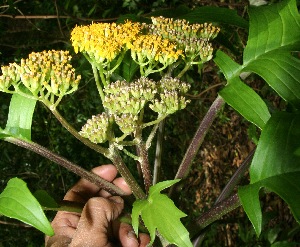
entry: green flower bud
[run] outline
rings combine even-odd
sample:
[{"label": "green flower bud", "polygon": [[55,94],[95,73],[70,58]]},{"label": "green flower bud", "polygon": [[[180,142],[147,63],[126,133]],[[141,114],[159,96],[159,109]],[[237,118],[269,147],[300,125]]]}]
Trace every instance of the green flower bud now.
[{"label": "green flower bud", "polygon": [[138,116],[131,114],[121,114],[120,116],[116,115],[114,116],[116,124],[118,125],[121,131],[125,134],[129,134],[135,131],[136,127],[137,129]]},{"label": "green flower bud", "polygon": [[165,90],[164,92],[160,94],[160,100],[157,99],[152,102],[149,106],[152,110],[160,114],[161,115],[167,115],[172,114],[177,111],[185,108],[187,104],[190,102],[184,98],[186,97],[180,96],[179,96],[177,91],[173,90],[174,91],[169,91]]},{"label": "green flower bud", "polygon": [[11,63],[7,66],[1,66],[2,74],[0,77],[0,90],[3,91],[7,91],[10,86],[18,83],[20,79],[20,77],[19,73],[20,67],[15,63]]},{"label": "green flower bud", "polygon": [[97,144],[98,143],[103,143],[107,141],[107,132],[109,125],[109,117],[105,112],[101,114],[94,116],[92,116],[92,119],[89,119],[86,124],[82,127],[82,130],[78,133],[82,136],[89,139],[92,142]]}]

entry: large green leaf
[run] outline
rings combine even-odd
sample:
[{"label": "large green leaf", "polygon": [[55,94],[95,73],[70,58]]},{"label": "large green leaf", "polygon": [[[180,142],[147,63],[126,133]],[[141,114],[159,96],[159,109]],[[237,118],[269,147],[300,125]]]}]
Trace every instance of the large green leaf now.
[{"label": "large green leaf", "polygon": [[15,136],[31,140],[31,129],[33,113],[35,108],[36,102],[36,100],[30,99],[26,97],[22,96],[18,94],[13,94],[10,103],[7,123],[4,132],[2,129],[1,134],[6,134]]},{"label": "large green leaf", "polygon": [[175,206],[172,200],[167,197],[167,196],[160,193],[162,189],[168,188],[180,180],[172,180],[158,183],[150,188],[148,198],[144,200],[138,200],[133,204],[132,215],[132,223],[135,233],[138,234],[139,217],[141,214],[141,217],[150,234],[151,240],[151,245],[155,238],[156,228],[162,236],[170,243],[174,244],[181,247],[191,247],[192,244],[189,238],[189,233],[183,225],[180,220],[180,218],[187,216]]},{"label": "large green leaf", "polygon": [[0,214],[12,218],[17,219],[23,222],[33,226],[44,233],[48,235],[53,235],[54,233],[52,228],[42,209],[40,205],[36,199],[31,193],[28,189],[26,183],[20,179],[16,178],[9,179],[9,181],[5,189],[0,195]]},{"label": "large green leaf", "polygon": [[261,233],[262,215],[259,200],[259,190],[264,187],[271,191],[275,192],[287,202],[296,220],[300,223],[300,150],[300,114],[296,114],[280,112],[272,116],[262,131],[258,146],[250,168],[250,180],[251,184],[247,186],[239,188],[239,196],[243,206],[256,231],[257,235]]},{"label": "large green leaf", "polygon": [[[217,51],[215,60],[227,79],[228,84],[223,90],[226,91],[226,87],[231,87],[231,92],[235,86],[235,91],[238,92],[240,85],[240,79],[239,77],[242,72],[253,72],[259,75],[284,99],[298,108],[300,107],[300,61],[292,55],[292,51],[300,50],[300,18],[295,0],[286,0],[280,3],[257,8],[253,8],[249,10],[250,24],[248,41],[243,55],[243,64],[239,65],[221,51]],[[267,107],[263,101],[256,96],[255,101],[250,97],[246,100],[239,102],[235,101],[236,94],[231,95],[227,93],[222,94],[221,90],[221,95],[227,103],[239,111],[241,115],[261,128],[263,127],[259,119],[265,119],[270,117],[270,114],[266,112]],[[257,114],[256,108],[264,109],[259,117],[255,116],[249,118],[249,106],[254,114]],[[244,92],[240,92],[242,98],[245,96]]]}]

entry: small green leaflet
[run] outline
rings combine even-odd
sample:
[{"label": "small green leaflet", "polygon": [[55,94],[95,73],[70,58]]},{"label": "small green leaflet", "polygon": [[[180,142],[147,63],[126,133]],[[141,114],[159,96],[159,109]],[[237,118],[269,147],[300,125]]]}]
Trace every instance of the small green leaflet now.
[{"label": "small green leaflet", "polygon": [[174,202],[165,195],[160,193],[162,190],[171,186],[179,181],[179,179],[176,180],[172,180],[160,182],[153,186],[149,190],[149,195],[147,199],[142,200],[138,200],[133,204],[132,215],[132,222],[133,228],[136,234],[138,234],[139,217],[140,215],[150,234],[151,240],[151,245],[155,238],[156,229],[168,242],[176,245],[182,247],[193,247],[189,237],[189,233],[181,222],[180,218],[187,216],[175,206]]},{"label": "small green leaflet", "polygon": [[0,195],[0,214],[12,218],[19,220],[27,224],[31,225],[44,233],[50,236],[54,235],[53,230],[40,205],[35,197],[31,193],[27,187],[25,182],[18,178],[13,178],[9,180],[9,181],[5,189]]}]

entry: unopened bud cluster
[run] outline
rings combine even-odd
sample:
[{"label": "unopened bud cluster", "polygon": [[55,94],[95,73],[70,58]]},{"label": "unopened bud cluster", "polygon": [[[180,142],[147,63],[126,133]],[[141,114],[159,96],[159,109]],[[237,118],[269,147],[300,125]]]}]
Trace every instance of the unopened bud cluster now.
[{"label": "unopened bud cluster", "polygon": [[15,87],[20,80],[20,72],[19,74],[20,69],[19,65],[18,65],[15,63],[11,63],[7,66],[2,66],[1,69],[2,70],[2,74],[0,77],[0,90],[6,92],[4,91],[8,91],[11,86],[11,85],[15,85]]},{"label": "unopened bud cluster", "polygon": [[92,116],[92,119],[89,119],[86,124],[82,127],[82,130],[78,133],[82,136],[89,139],[91,142],[96,143],[103,143],[108,140],[107,139],[107,135],[109,124],[109,117],[106,113],[104,113],[94,116]]},{"label": "unopened bud cluster", "polygon": [[138,115],[139,113],[144,107],[147,102],[152,100],[157,92],[157,87],[156,83],[152,80],[145,77],[140,78],[140,79],[133,82],[129,83],[125,81],[117,81],[108,85],[104,90],[105,94],[103,105],[105,108],[109,109],[109,112],[117,115],[122,114],[129,114]]},{"label": "unopened bud cluster", "polygon": [[159,95],[152,102],[149,106],[152,110],[156,112],[160,115],[168,115],[173,113],[179,110],[184,109],[189,102],[183,95],[189,90],[190,86],[190,85],[180,81],[178,78],[167,77],[163,77],[160,81],[158,85],[158,89]]},{"label": "unopened bud cluster", "polygon": [[205,23],[201,24],[189,24],[189,22],[185,20],[175,20],[172,18],[156,17],[152,17],[152,25],[149,25],[149,32],[153,34],[162,36],[164,38],[168,39],[177,43],[179,49],[184,50],[184,57],[194,61],[198,59],[203,62],[210,60],[212,56],[213,49],[209,41],[217,36],[220,29],[210,24]]},{"label": "unopened bud cluster", "polygon": [[2,72],[3,74],[0,78],[0,89],[4,91],[8,89],[12,84],[17,92],[21,82],[32,94],[40,99],[48,99],[52,95],[61,97],[76,90],[78,86],[81,76],[75,76],[75,70],[70,63],[71,57],[68,51],[60,51],[50,50],[52,51],[32,52],[27,59],[22,59],[20,65],[15,64],[11,64],[8,66],[2,66]]},{"label": "unopened bud cluster", "polygon": [[159,117],[168,115],[185,108],[188,102],[183,95],[187,92],[190,86],[176,78],[166,77],[162,78],[158,83],[146,77],[143,77],[130,83],[123,81],[117,81],[110,84],[104,89],[105,95],[103,105],[107,111],[107,113],[102,113],[101,115],[93,116],[83,127],[80,134],[95,143],[102,143],[107,141],[107,132],[109,128],[110,120],[114,120],[114,121],[122,132],[127,135],[134,132],[137,128],[143,124],[140,114],[144,107],[148,104],[151,109],[158,114]]}]

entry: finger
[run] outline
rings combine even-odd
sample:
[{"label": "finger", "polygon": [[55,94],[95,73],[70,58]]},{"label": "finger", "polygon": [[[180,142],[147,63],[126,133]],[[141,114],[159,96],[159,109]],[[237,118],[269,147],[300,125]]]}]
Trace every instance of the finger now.
[{"label": "finger", "polygon": [[149,244],[150,240],[150,236],[148,234],[142,233],[140,234],[139,235],[139,240],[140,244],[139,247],[145,247]]},{"label": "finger", "polygon": [[149,235],[145,234],[139,234],[139,240],[136,236],[131,225],[125,223],[121,223],[120,225],[119,234],[119,238],[122,246],[125,247],[145,247],[150,242],[150,238]]},{"label": "finger", "polygon": [[120,177],[115,179],[114,178],[113,183],[117,186],[127,195],[133,194],[132,193],[132,191],[130,187],[129,186],[122,177]]},{"label": "finger", "polygon": [[[89,199],[97,194],[100,190],[100,188],[92,183],[84,179],[80,179],[79,182],[74,185],[66,194],[64,198],[64,200],[74,201],[84,203]],[[115,166],[111,165],[103,165],[92,169],[92,172],[96,174],[106,180],[110,182],[113,181],[117,174],[117,170]]]},{"label": "finger", "polygon": [[[117,178],[112,181],[113,183],[114,184],[120,188],[124,193],[124,195],[131,195],[132,193],[131,189],[130,188],[123,178],[122,177],[118,177],[120,178]],[[106,198],[111,197],[111,194],[108,192],[104,190],[101,190],[98,195],[99,196],[104,197]]]},{"label": "finger", "polygon": [[114,196],[109,199],[98,197],[91,198],[86,204],[84,208],[80,219],[78,223],[77,230],[69,247],[76,246],[92,246],[111,247],[108,239],[109,235],[108,231],[109,225],[113,220],[117,219],[123,209],[124,205],[123,199],[118,196]]},{"label": "finger", "polygon": [[65,212],[58,212],[55,217],[51,224],[55,233],[56,234],[52,237],[46,237],[45,241],[47,247],[62,246],[66,246],[70,243],[72,238],[75,233],[76,229],[80,216],[81,215],[73,213]]}]

